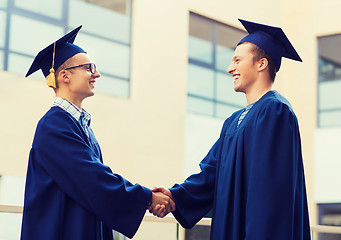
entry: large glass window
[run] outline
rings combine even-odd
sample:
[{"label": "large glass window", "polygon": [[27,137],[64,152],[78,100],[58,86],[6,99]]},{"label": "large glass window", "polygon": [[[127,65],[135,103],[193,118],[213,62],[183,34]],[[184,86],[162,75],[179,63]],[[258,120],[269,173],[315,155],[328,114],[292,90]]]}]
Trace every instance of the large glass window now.
[{"label": "large glass window", "polygon": [[[130,85],[131,13],[131,0],[114,0],[112,1],[102,0],[11,0],[8,13],[10,16],[8,24],[5,10],[1,8],[7,6],[7,1],[0,0],[0,68],[21,75],[25,75],[36,54],[44,47],[47,46],[64,34],[77,27],[82,24],[84,26],[78,35],[75,43],[85,49],[88,53],[90,57],[96,64],[102,76],[97,82],[96,87],[96,91],[116,96],[125,97],[129,97]],[[34,74],[32,77],[43,79],[43,75],[39,72],[39,74]],[[6,31],[6,27],[9,23],[9,31],[7,35]]]},{"label": "large glass window", "polygon": [[238,41],[247,34],[243,31],[198,15],[191,12],[190,17],[189,35],[188,58],[189,56],[187,90],[188,94],[187,103],[187,110],[190,112],[222,118],[226,118],[235,111],[245,106],[246,101],[244,95],[233,91],[233,78],[225,72],[231,62],[234,52],[235,47]]},{"label": "large glass window", "polygon": [[336,35],[332,35],[318,38],[319,54],[319,67],[318,65],[319,73],[318,96],[318,127],[326,127],[341,126],[341,99],[340,95],[341,89],[341,50],[339,46],[341,45],[341,34]]}]

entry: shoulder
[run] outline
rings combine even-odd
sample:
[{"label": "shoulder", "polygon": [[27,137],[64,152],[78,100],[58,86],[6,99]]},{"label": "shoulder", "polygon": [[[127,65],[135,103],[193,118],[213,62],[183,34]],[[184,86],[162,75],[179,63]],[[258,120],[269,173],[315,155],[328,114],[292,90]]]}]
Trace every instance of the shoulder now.
[{"label": "shoulder", "polygon": [[287,119],[285,120],[297,121],[296,116],[289,101],[284,97],[282,95],[275,91],[271,91],[262,101],[259,108],[258,115],[258,120],[264,120],[275,119],[277,118],[283,120]]},{"label": "shoulder", "polygon": [[69,123],[74,123],[75,121],[71,118],[73,118],[70,114],[60,108],[56,106],[54,106],[41,118],[38,124],[38,125],[51,124],[55,124],[59,125],[60,124],[66,125]]},{"label": "shoulder", "polygon": [[237,119],[244,110],[246,108],[243,108],[235,112],[229,117],[225,120],[223,126],[223,130],[227,127],[231,125],[231,123]]},{"label": "shoulder", "polygon": [[266,110],[271,110],[279,113],[283,111],[287,111],[294,115],[295,115],[291,105],[289,101],[283,96],[276,91],[271,91],[271,92],[268,96],[264,98],[261,104],[261,108],[263,111]]},{"label": "shoulder", "polygon": [[65,111],[56,106],[54,106],[42,117],[38,123],[36,132],[36,136],[38,132],[39,134],[44,133],[48,134],[52,132],[60,132],[71,131],[76,132],[74,131],[79,131],[79,127],[76,120],[68,113]]}]

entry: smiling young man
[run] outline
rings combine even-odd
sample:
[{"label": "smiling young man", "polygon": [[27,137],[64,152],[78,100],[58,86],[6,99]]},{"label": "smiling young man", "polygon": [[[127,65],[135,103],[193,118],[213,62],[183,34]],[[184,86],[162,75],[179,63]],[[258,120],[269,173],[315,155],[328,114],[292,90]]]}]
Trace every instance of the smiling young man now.
[{"label": "smiling young man", "polygon": [[[211,231],[211,240],[310,240],[310,231],[300,139],[300,134],[297,119],[288,101],[276,91],[271,90],[276,74],[280,67],[282,57],[301,61],[299,56],[283,32],[280,28],[240,20],[249,34],[239,42],[227,72],[234,77],[234,91],[246,93],[247,107],[236,112],[225,121],[219,138],[204,159],[200,163],[201,172],[193,175],[186,179],[184,183],[176,185],[169,189],[157,188],[152,191],[160,191],[173,198],[177,209],[172,213],[184,228],[191,228],[212,209],[213,213]],[[155,209],[150,211],[158,216],[159,212]]]},{"label": "smiling young man", "polygon": [[37,127],[29,157],[25,191],[25,196],[21,236],[21,240],[113,240],[112,229],[116,230],[131,238],[136,232],[148,207],[163,206],[164,211],[174,210],[174,203],[170,198],[162,194],[152,193],[149,189],[138,184],[134,185],[119,175],[113,173],[109,167],[103,164],[101,152],[99,145],[90,126],[90,115],[82,107],[82,102],[86,98],[94,95],[95,83],[100,74],[84,50],[72,43],[81,27],[80,26],[41,51],[34,60],[26,76],[40,69],[47,79],[48,86],[54,89],[56,96],[53,106],[40,120]]}]

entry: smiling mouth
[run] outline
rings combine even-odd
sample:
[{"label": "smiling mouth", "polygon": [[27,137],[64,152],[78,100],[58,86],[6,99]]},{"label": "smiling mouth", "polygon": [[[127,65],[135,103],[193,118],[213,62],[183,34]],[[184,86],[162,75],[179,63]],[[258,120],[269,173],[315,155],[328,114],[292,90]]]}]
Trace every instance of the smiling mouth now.
[{"label": "smiling mouth", "polygon": [[95,86],[95,81],[91,81],[90,80],[89,85],[94,88]]},{"label": "smiling mouth", "polygon": [[240,75],[238,74],[232,76],[236,82],[238,80]]}]

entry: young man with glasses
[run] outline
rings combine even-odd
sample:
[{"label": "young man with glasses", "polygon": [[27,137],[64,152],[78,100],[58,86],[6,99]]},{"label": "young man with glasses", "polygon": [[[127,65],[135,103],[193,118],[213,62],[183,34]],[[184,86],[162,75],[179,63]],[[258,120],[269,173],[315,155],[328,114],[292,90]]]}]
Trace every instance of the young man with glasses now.
[{"label": "young man with glasses", "polygon": [[82,102],[86,98],[94,95],[95,83],[100,74],[84,50],[72,43],[81,27],[80,26],[41,51],[36,57],[26,76],[40,69],[46,78],[48,86],[54,89],[56,96],[53,106],[39,121],[30,153],[27,173],[21,237],[22,240],[60,240],[113,240],[112,229],[132,238],[136,232],[148,207],[162,206],[165,212],[176,209],[173,202],[169,197],[159,193],[152,193],[150,189],[138,184],[134,185],[119,175],[113,173],[109,167],[103,164],[101,152],[99,145],[90,126],[90,115],[82,107]]}]

